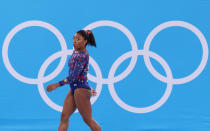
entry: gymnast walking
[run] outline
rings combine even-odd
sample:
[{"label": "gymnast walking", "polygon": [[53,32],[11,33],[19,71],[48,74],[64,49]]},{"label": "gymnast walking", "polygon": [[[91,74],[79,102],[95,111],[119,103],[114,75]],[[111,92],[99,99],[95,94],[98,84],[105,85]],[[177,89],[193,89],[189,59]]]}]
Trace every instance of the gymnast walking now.
[{"label": "gymnast walking", "polygon": [[94,46],[96,47],[95,39],[93,33],[89,30],[80,30],[74,35],[73,40],[73,42],[74,50],[68,64],[69,68],[69,76],[65,78],[65,79],[53,84],[48,85],[47,87],[47,91],[49,92],[61,86],[68,84],[70,85],[70,89],[64,101],[63,109],[61,115],[61,119],[58,131],[67,131],[69,124],[69,119],[76,109],[77,108],[83,119],[85,123],[89,126],[92,131],[101,131],[101,128],[97,122],[93,119],[92,114],[92,109],[90,101],[90,97],[96,95],[96,91],[91,88],[88,84],[87,73],[88,73],[89,59],[89,54],[86,48],[87,45]]}]

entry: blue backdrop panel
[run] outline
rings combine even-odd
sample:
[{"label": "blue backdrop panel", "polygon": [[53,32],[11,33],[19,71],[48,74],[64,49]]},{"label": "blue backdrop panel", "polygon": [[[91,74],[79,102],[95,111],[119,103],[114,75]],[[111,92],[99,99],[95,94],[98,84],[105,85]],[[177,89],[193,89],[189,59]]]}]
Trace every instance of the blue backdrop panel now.
[{"label": "blue backdrop panel", "polygon": [[[116,0],[108,0],[100,1],[96,0],[82,1],[60,0],[37,0],[35,1],[23,0],[14,1],[9,0],[0,2],[0,42],[1,46],[0,69],[1,78],[0,95],[0,131],[20,131],[57,130],[59,123],[64,99],[69,89],[69,86],[61,87],[51,93],[46,92],[46,86],[65,78],[68,74],[68,67],[67,62],[71,55],[73,49],[72,40],[74,33],[81,29],[91,29],[94,34],[98,48],[87,47],[90,54],[89,77],[89,84],[99,92],[97,96],[91,98],[94,119],[99,123],[104,131],[210,131],[210,83],[209,85],[210,71],[208,57],[208,45],[210,37],[210,19],[209,15],[210,7],[210,1],[206,0],[178,0],[174,1],[160,0],[132,0],[128,1]],[[75,112],[71,117],[69,130],[74,131],[84,131],[89,130],[88,126],[84,123],[79,113]]]}]

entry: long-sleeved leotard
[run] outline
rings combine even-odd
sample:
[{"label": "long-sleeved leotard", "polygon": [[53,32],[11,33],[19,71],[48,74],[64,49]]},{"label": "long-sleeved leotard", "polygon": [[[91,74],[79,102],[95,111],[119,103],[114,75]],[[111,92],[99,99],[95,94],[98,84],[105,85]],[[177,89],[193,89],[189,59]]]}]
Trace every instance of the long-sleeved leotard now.
[{"label": "long-sleeved leotard", "polygon": [[89,62],[89,55],[85,52],[81,52],[73,51],[73,53],[70,59],[69,60],[68,64],[69,68],[69,76],[67,77],[63,80],[59,82],[60,86],[62,86],[66,84],[69,84],[72,90],[72,93],[74,93],[74,90],[78,88],[83,88],[91,90],[89,89],[91,89],[89,85],[88,86],[88,81],[87,77]]}]

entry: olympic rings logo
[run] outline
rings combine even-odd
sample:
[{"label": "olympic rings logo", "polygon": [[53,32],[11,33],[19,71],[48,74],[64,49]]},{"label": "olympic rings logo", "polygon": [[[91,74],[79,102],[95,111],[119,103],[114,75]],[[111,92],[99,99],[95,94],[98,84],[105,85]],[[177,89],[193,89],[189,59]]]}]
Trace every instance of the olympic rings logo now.
[{"label": "olympic rings logo", "polygon": [[[197,77],[202,72],[205,67],[207,63],[208,57],[208,47],[206,39],[199,29],[189,23],[182,21],[169,21],[161,24],[154,28],[150,33],[146,39],[143,50],[139,50],[135,39],[131,32],[124,26],[119,23],[112,21],[97,21],[90,24],[84,28],[85,30],[89,29],[90,30],[102,26],[109,26],[117,29],[124,33],[130,41],[132,48],[132,50],[120,56],[113,64],[110,70],[107,78],[102,78],[102,73],[98,65],[94,59],[90,55],[90,63],[93,67],[96,73],[96,77],[88,73],[88,79],[96,83],[97,83],[96,91],[99,92],[97,96],[91,98],[91,102],[92,104],[96,101],[99,96],[102,89],[102,84],[108,84],[108,88],[111,95],[114,101],[122,108],[128,111],[135,113],[145,113],[153,111],[157,109],[163,105],[167,100],[172,92],[172,88],[174,84],[183,84],[191,81]],[[2,50],[3,62],[10,74],[18,80],[28,84],[37,84],[39,92],[43,100],[53,109],[62,112],[62,107],[54,103],[47,95],[42,84],[49,81],[56,77],[62,70],[64,66],[67,59],[67,55],[71,55],[73,51],[72,49],[67,49],[67,45],[63,36],[57,28],[45,22],[39,21],[28,21],[18,25],[11,30],[6,37],[4,41]],[[46,59],[46,60],[42,65],[40,69],[38,74],[38,78],[34,79],[25,77],[15,71],[15,70],[10,63],[8,56],[8,48],[11,40],[17,32],[23,29],[32,26],[37,26],[45,28],[52,32],[58,39],[60,43],[61,47],[61,51],[57,52]],[[156,35],[161,31],[165,29],[174,26],[183,27],[193,32],[199,39],[201,43],[203,52],[202,59],[199,65],[195,71],[191,74],[183,78],[174,79],[170,68],[166,61],[160,56],[154,52],[150,51],[150,46],[151,42]],[[132,71],[136,64],[138,55],[142,55],[147,68],[152,75],[159,80],[167,84],[167,87],[162,97],[157,102],[152,105],[146,107],[140,108],[131,106],[122,101],[116,92],[114,87],[114,83],[120,81],[126,77]],[[115,77],[115,72],[120,64],[129,57],[131,57],[131,61],[127,68],[122,73]],[[157,72],[150,62],[150,57],[158,61],[164,69],[166,73],[166,77]],[[43,76],[47,68],[53,61],[61,56],[59,64],[53,72],[47,76]]]}]

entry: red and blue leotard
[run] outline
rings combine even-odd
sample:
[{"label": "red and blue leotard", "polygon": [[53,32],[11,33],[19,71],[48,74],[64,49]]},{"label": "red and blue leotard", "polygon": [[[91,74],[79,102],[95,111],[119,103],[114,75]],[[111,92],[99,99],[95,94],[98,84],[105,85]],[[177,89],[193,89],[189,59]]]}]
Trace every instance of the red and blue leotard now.
[{"label": "red and blue leotard", "polygon": [[72,51],[74,52],[69,60],[68,64],[69,68],[69,76],[67,77],[63,80],[59,82],[60,86],[62,86],[66,84],[69,84],[71,88],[73,95],[75,90],[75,89],[80,88],[91,89],[89,85],[88,86],[88,81],[87,77],[89,62],[89,55],[85,52]]}]

